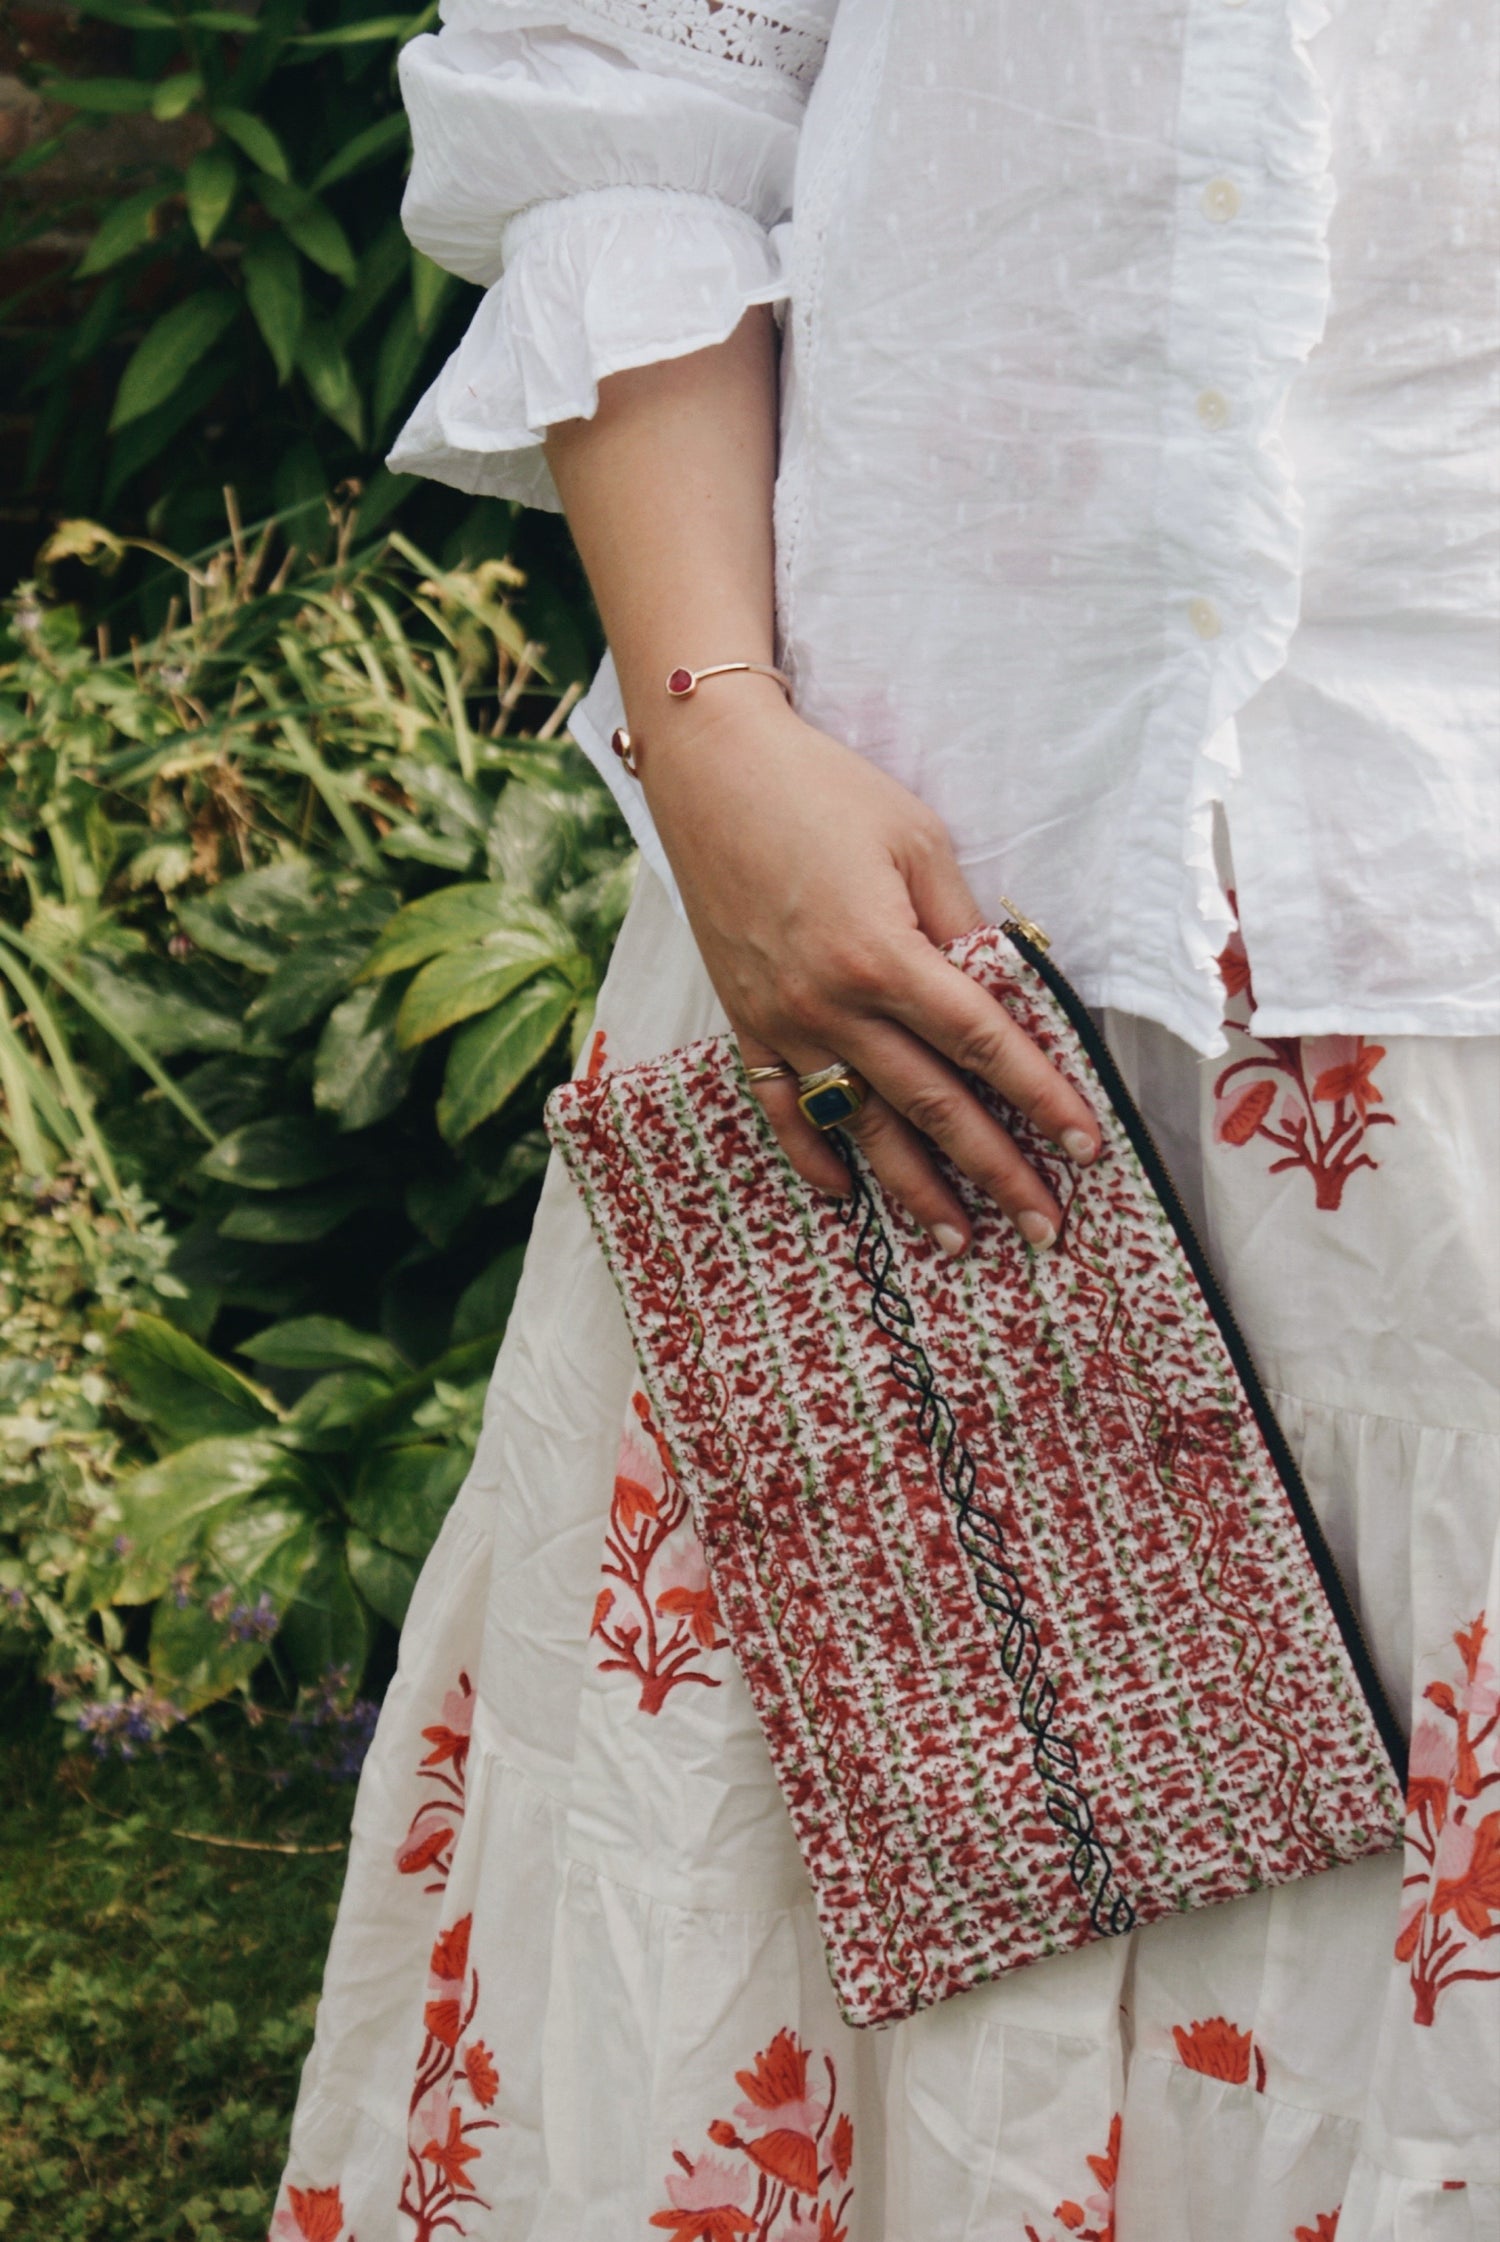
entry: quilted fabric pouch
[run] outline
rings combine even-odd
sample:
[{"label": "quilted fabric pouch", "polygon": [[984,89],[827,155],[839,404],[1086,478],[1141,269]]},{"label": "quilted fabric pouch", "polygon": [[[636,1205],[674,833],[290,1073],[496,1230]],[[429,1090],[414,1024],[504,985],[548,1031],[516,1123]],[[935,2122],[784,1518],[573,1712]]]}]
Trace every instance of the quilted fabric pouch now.
[{"label": "quilted fabric pouch", "polygon": [[692,1506],[714,1585],[803,1852],[841,2011],[853,2026],[890,2022],[1042,1956],[1391,1848],[1400,1841],[1404,1746],[1294,1463],[1188,1219],[1092,1019],[1024,921],[965,936],[947,954],[1004,1003],[1102,1116],[1104,1156],[1077,1172],[1015,1115],[999,1110],[1066,1210],[1059,1244],[1039,1257],[962,1177],[975,1243],[962,1261],[944,1258],[848,1147],[854,1194],[836,1203],[805,1187],[782,1158],[726,1036],[562,1088],[549,1101],[548,1128],[584,1197],[625,1306],[645,1385]]}]

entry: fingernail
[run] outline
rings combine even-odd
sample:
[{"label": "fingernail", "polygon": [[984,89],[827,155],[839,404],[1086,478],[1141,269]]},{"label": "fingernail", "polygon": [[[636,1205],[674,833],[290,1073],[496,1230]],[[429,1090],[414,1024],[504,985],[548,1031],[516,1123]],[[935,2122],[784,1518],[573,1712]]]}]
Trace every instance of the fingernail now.
[{"label": "fingernail", "polygon": [[1035,1210],[1028,1210],[1019,1214],[1015,1219],[1017,1229],[1025,1241],[1037,1252],[1045,1251],[1053,1245],[1057,1235],[1056,1228],[1045,1215]]},{"label": "fingernail", "polygon": [[945,1255],[955,1257],[964,1254],[968,1242],[957,1228],[948,1224],[934,1224],[931,1229],[930,1234],[934,1242]]},{"label": "fingernail", "polygon": [[1070,1159],[1080,1164],[1086,1164],[1096,1157],[1096,1147],[1094,1139],[1084,1130],[1075,1128],[1063,1132],[1060,1141],[1061,1147]]}]

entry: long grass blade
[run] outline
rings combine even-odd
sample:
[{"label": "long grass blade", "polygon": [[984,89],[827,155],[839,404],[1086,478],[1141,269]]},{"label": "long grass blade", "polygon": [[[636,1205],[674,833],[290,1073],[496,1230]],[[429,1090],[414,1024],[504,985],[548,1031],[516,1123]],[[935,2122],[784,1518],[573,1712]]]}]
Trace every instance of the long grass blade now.
[{"label": "long grass blade", "polygon": [[131,1031],[127,1030],[91,992],[42,947],[15,928],[0,928],[0,944],[15,947],[59,984],[69,997],[101,1027],[130,1059],[145,1072],[194,1129],[209,1143],[217,1142],[218,1134],[191,1098],[178,1085],[153,1054]]},{"label": "long grass blade", "polygon": [[65,1099],[101,1183],[127,1220],[132,1220],[110,1153],[94,1118],[91,1101],[75,1065],[64,1034],[38,988],[17,958],[6,949],[0,949],[0,970],[9,979],[47,1051]]}]

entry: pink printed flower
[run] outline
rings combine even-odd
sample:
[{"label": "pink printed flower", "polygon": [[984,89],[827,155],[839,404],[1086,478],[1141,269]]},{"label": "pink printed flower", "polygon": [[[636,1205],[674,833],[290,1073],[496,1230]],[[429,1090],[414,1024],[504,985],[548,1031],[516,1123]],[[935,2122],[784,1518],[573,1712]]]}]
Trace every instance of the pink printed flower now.
[{"label": "pink printed flower", "polygon": [[480,2156],[481,2150],[464,2141],[461,2114],[456,2108],[450,2108],[447,2136],[441,2141],[434,2137],[429,2139],[420,2152],[421,2157],[435,2166],[455,2194],[472,2193],[466,2171],[466,2166]]},{"label": "pink printed flower", "polygon": [[656,1597],[656,1611],[661,1615],[687,1617],[694,1640],[704,1649],[713,1649],[718,1641],[719,1614],[702,1549],[695,1536],[682,1541],[664,1555],[656,1574],[661,1588]]},{"label": "pink printed flower", "polygon": [[439,1722],[422,1730],[422,1736],[434,1747],[420,1763],[425,1768],[452,1762],[456,1772],[461,1772],[467,1757],[473,1722],[475,1698],[466,1674],[460,1676],[460,1687],[445,1693]]},{"label": "pink printed flower", "polygon": [[667,2174],[665,2184],[672,2208],[655,2213],[648,2222],[654,2227],[670,2231],[676,2242],[728,2242],[752,2232],[752,2223],[742,2209],[750,2190],[750,2175],[708,2155],[690,2163],[678,2150],[679,2172]]},{"label": "pink printed flower", "polygon": [[761,2134],[760,2140],[742,2143],[746,2153],[763,2170],[798,2193],[816,2194],[819,2182],[816,2134],[827,2105],[808,2093],[808,2051],[791,2031],[784,2028],[755,2059],[753,2069],[735,2074],[748,2099],[736,2106],[735,2116]]},{"label": "pink printed flower", "polygon": [[445,2138],[453,2105],[449,2086],[445,2079],[433,2086],[414,2105],[410,2114],[408,2135],[412,2148],[419,2156],[426,2141]]}]

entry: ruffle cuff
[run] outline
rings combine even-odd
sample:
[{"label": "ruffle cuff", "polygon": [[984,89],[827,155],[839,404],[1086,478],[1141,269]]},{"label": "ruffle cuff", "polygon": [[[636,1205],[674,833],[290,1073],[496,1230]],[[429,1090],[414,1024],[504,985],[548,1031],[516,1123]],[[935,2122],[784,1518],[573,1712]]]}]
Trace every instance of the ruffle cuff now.
[{"label": "ruffle cuff", "polygon": [[468,492],[558,511],[559,501],[540,446],[543,432],[555,422],[594,415],[600,379],[624,369],[682,356],[725,340],[751,305],[780,301],[786,294],[781,226],[768,231],[747,213],[708,194],[649,187],[615,186],[536,204],[510,218],[502,238],[504,272],[483,298],[466,334],[400,432],[386,462],[393,471],[426,476]]}]

